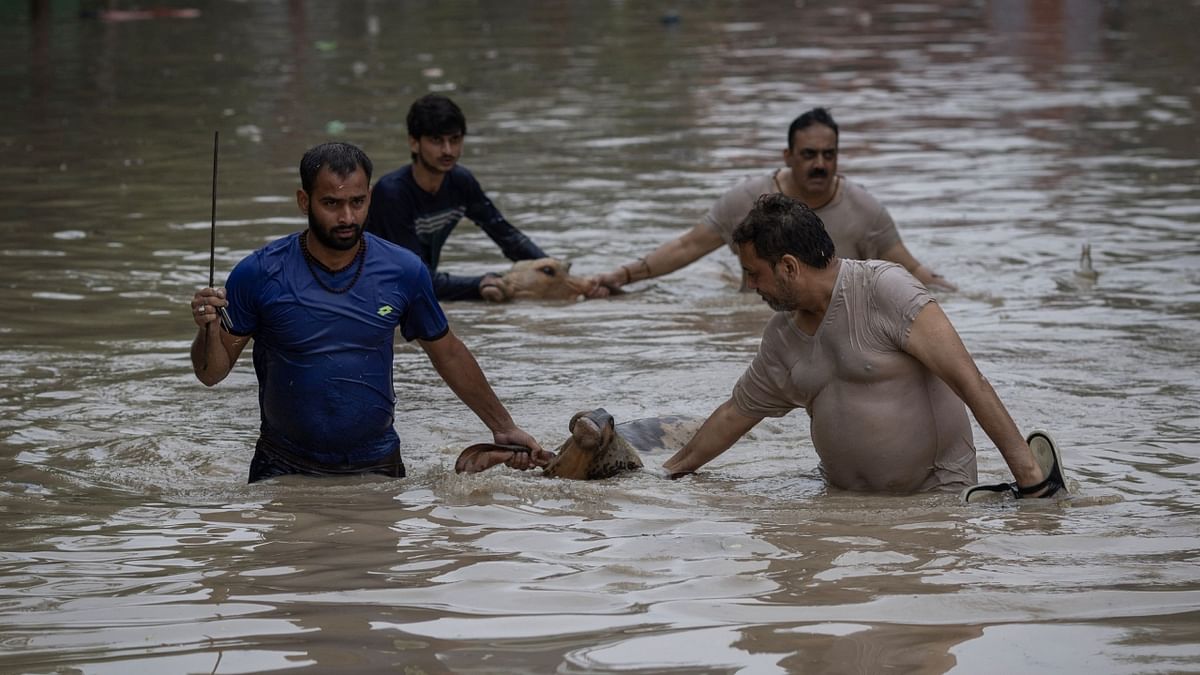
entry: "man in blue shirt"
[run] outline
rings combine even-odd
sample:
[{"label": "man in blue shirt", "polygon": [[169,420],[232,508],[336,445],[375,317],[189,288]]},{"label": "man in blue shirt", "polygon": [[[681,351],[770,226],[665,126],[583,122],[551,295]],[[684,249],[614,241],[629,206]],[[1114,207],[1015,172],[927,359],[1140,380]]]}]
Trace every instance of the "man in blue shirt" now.
[{"label": "man in blue shirt", "polygon": [[470,219],[496,243],[507,258],[514,261],[548,257],[537,245],[504,218],[485,193],[471,172],[458,164],[466,132],[466,120],[461,110],[449,97],[431,93],[415,101],[410,108],[406,120],[412,163],[382,177],[373,189],[366,231],[408,248],[419,255],[431,271],[436,297],[441,300],[487,300],[500,303],[509,299],[496,281],[497,275],[466,276],[437,272],[441,251],[452,231],[463,217]]},{"label": "man in blue shirt", "polygon": [[[531,436],[516,426],[466,346],[453,334],[435,297],[428,270],[414,253],[364,232],[362,222],[369,208],[372,162],[358,147],[343,143],[326,143],[309,150],[300,162],[301,187],[296,202],[308,219],[308,229],[269,243],[237,263],[224,289],[201,288],[190,303],[198,332],[190,350],[194,373],[209,387],[225,378],[247,343],[254,337],[253,360],[259,384],[260,435],[250,469],[249,482],[286,474],[331,475],[379,473],[395,477],[405,476],[398,436],[394,428],[393,345],[397,328],[406,340],[417,340],[444,381],[492,432],[496,443],[527,446],[533,453],[517,453],[509,465],[523,470],[541,462],[545,453]],[[218,317],[220,308],[226,308],[231,326],[225,331]]]}]

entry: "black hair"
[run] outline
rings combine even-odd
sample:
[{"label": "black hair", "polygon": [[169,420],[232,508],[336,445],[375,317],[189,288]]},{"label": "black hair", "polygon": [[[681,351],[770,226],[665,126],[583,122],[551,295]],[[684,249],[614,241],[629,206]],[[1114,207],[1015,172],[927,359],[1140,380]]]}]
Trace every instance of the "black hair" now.
[{"label": "black hair", "polygon": [[418,99],[411,105],[406,118],[407,134],[418,139],[424,136],[442,136],[460,133],[465,135],[467,131],[465,116],[459,107],[448,97],[438,94],[428,94]]},{"label": "black hair", "polygon": [[317,176],[322,168],[327,168],[339,177],[348,176],[361,166],[366,176],[369,185],[373,168],[372,162],[362,150],[354,145],[342,142],[328,142],[316,146],[307,151],[301,159],[299,167],[302,189],[310,195]]},{"label": "black hair", "polygon": [[756,255],[772,265],[777,264],[784,255],[792,255],[804,264],[817,269],[824,269],[834,257],[835,247],[822,222],[815,212],[803,203],[780,193],[769,193],[758,197],[751,211],[734,230],[732,237],[735,246],[748,242],[754,244]]},{"label": "black hair", "polygon": [[831,115],[828,110],[822,107],[816,107],[800,115],[793,120],[788,129],[787,136],[787,146],[789,150],[793,150],[793,139],[796,132],[806,128],[814,124],[821,124],[828,127],[834,131],[835,137],[840,138],[838,126]]}]

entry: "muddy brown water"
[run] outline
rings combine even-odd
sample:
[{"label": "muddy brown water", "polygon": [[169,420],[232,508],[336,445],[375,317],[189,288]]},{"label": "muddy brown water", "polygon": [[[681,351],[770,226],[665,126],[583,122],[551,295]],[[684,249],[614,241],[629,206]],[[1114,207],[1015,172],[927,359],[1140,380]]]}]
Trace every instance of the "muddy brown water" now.
[{"label": "muddy brown water", "polygon": [[[917,3],[207,2],[198,18],[108,23],[79,17],[68,2],[35,19],[24,2],[1,8],[0,234],[0,671],[17,673],[466,672],[582,673],[1200,672],[1200,480],[1200,162],[1195,1],[934,1]],[[220,387],[204,389],[188,369],[189,295],[207,281],[212,131],[221,130],[217,278],[256,246],[304,226],[293,201],[302,150],[332,137],[362,144],[382,172],[408,161],[402,115],[415,96],[445,90],[463,105],[471,127],[464,158],[504,212],[545,248],[587,275],[631,259],[689,226],[734,181],[778,167],[787,123],[812,105],[830,106],[842,127],[842,169],[888,205],[913,253],[961,286],[939,299],[1022,429],[1051,429],[1082,492],[1120,497],[1119,503],[1075,508],[1043,504],[961,506],[951,495],[863,496],[828,490],[820,482],[803,412],[768,421],[697,476],[671,483],[645,473],[585,484],[499,469],[477,477],[453,474],[456,452],[489,436],[410,344],[396,350],[397,421],[411,475],[405,479],[283,479],[247,487],[243,481],[257,427],[255,383],[248,357]],[[554,448],[574,411],[603,406],[619,420],[658,414],[705,415],[723,400],[754,352],[768,309],[733,289],[734,257],[725,251],[619,299],[583,303],[449,304],[447,312],[521,425]],[[492,244],[465,223],[448,246],[444,264],[465,272],[506,267]],[[1007,478],[999,453],[976,428],[982,478]],[[1074,275],[1082,244],[1090,243],[1098,280]]]}]

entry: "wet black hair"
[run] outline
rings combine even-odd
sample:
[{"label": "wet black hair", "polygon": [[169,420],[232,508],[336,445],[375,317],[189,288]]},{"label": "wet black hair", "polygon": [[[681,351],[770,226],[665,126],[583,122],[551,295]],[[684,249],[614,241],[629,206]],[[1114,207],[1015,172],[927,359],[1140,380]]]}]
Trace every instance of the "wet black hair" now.
[{"label": "wet black hair", "polygon": [[316,178],[322,168],[327,168],[339,177],[344,177],[354,173],[357,168],[361,167],[366,175],[368,186],[371,179],[373,168],[372,162],[362,150],[354,145],[342,142],[328,142],[316,146],[307,151],[301,159],[299,167],[302,189],[310,195]]},{"label": "wet black hair", "polygon": [[787,134],[787,146],[789,150],[793,150],[793,139],[796,132],[806,128],[814,124],[821,124],[828,127],[834,131],[836,137],[840,138],[838,126],[829,111],[821,106],[810,110],[800,115],[793,120],[789,127]]},{"label": "wet black hair", "polygon": [[758,197],[751,211],[734,230],[732,237],[735,246],[748,242],[754,244],[756,255],[772,265],[777,264],[784,255],[792,255],[804,264],[817,269],[824,269],[834,257],[835,247],[822,222],[815,212],[803,203],[780,193],[769,193]]}]

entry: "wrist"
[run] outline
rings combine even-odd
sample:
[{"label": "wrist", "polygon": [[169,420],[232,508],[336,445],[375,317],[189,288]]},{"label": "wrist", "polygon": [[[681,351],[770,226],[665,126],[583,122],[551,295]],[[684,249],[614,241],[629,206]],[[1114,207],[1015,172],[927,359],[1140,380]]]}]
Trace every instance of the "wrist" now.
[{"label": "wrist", "polygon": [[637,260],[639,270],[642,274],[641,279],[647,279],[654,276],[648,262],[647,257],[642,257]]},{"label": "wrist", "polygon": [[506,415],[502,417],[492,419],[487,426],[494,436],[502,436],[510,434],[517,429],[515,422],[511,417]]}]

